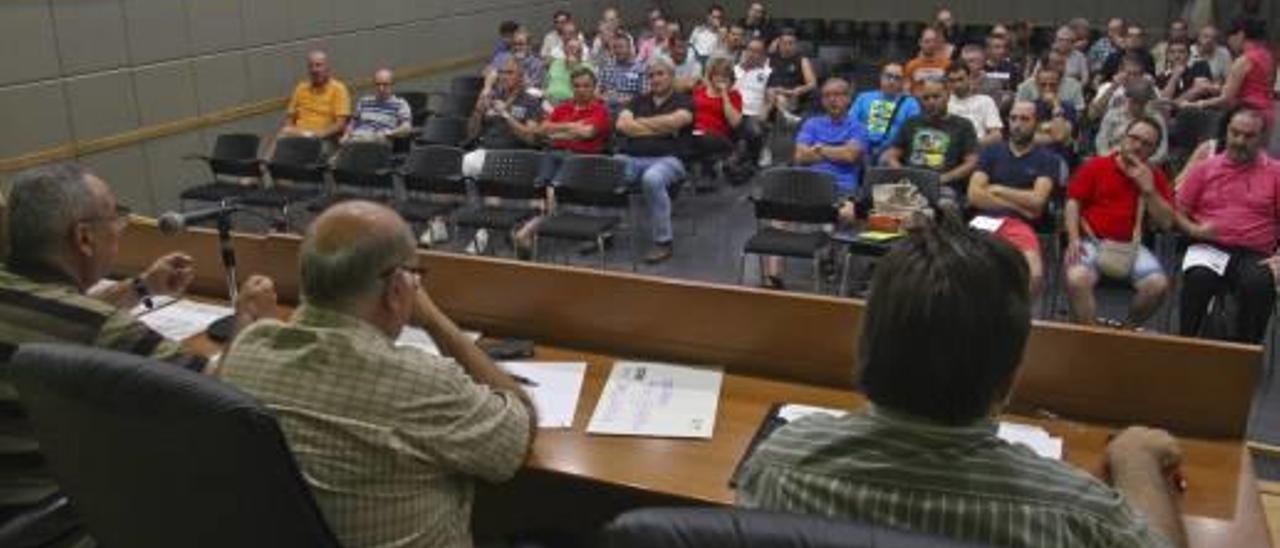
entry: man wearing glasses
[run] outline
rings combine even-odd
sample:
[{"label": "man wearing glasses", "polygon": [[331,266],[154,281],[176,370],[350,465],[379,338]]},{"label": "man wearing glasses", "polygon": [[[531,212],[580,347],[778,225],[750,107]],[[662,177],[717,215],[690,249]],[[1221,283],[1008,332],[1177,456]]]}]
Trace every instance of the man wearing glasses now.
[{"label": "man wearing glasses", "polygon": [[1159,228],[1168,229],[1173,223],[1172,192],[1164,173],[1148,164],[1162,139],[1161,125],[1149,118],[1143,117],[1131,121],[1125,129],[1123,141],[1116,152],[1103,156],[1096,156],[1083,164],[1069,183],[1064,218],[1068,241],[1065,257],[1065,270],[1073,320],[1090,325],[1097,322],[1094,289],[1105,269],[1099,267],[1103,247],[1131,246],[1132,254],[1126,273],[1112,267],[1110,276],[1126,278],[1136,290],[1128,316],[1122,323],[1111,321],[1105,323],[1118,327],[1139,327],[1156,311],[1168,291],[1169,281],[1156,257],[1140,241],[1142,218],[1150,218]]},{"label": "man wearing glasses", "polygon": [[905,121],[919,115],[921,108],[915,97],[904,93],[904,78],[902,65],[895,63],[888,63],[882,69],[879,89],[861,93],[857,97],[852,108],[855,119],[866,129],[869,148],[868,153],[873,162],[894,139]]},{"label": "man wearing glasses", "polygon": [[[104,181],[76,164],[60,164],[29,169],[13,177],[6,226],[11,250],[0,273],[0,369],[20,344],[40,342],[72,343],[147,356],[195,371],[206,371],[206,360],[183,349],[138,321],[129,310],[149,295],[180,295],[194,277],[194,263],[190,256],[180,253],[167,254],[138,276],[89,292],[111,269],[130,216],[128,209],[120,205]],[[19,545],[42,546],[60,536],[84,536],[79,519],[57,502],[63,498],[57,485],[46,469],[15,390],[7,382],[0,382],[0,445],[0,529],[18,528]],[[275,312],[275,292],[270,280],[257,275],[246,281],[235,304],[237,329]]]},{"label": "man wearing glasses", "polygon": [[[348,201],[328,209],[313,222],[300,248],[301,305],[288,322],[264,321],[245,330],[226,351],[221,376],[257,398],[274,411],[324,516],[343,546],[471,546],[470,519],[474,480],[500,481],[510,478],[523,465],[537,428],[532,401],[515,380],[496,366],[434,303],[424,289],[412,229],[387,206],[364,201]],[[422,327],[449,358],[438,357],[412,346],[398,346],[395,342],[407,325]]]}]

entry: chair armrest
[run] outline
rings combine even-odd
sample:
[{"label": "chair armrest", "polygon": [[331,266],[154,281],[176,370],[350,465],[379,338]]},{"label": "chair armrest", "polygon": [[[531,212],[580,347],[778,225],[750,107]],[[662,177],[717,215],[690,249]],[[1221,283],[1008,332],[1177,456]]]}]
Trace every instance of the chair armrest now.
[{"label": "chair armrest", "polygon": [[194,154],[188,154],[181,156],[181,159],[185,161],[202,161],[209,162],[213,157],[203,154],[192,153]]}]

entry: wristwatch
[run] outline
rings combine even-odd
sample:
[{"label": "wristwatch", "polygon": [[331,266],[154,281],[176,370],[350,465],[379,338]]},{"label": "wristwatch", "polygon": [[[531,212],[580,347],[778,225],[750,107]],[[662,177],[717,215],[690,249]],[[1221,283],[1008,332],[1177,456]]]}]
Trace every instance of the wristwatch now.
[{"label": "wristwatch", "polygon": [[148,309],[152,308],[151,293],[144,282],[140,277],[132,277],[129,282],[131,288],[141,303]]}]

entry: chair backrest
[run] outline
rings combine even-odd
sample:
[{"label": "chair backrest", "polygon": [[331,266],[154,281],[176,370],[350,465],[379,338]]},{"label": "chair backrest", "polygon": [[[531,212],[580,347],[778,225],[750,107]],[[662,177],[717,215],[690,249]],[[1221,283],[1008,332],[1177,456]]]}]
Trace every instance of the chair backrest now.
[{"label": "chair backrest", "polygon": [[1168,145],[1172,153],[1189,155],[1202,141],[1215,138],[1223,113],[1215,109],[1182,108],[1178,110],[1169,129]]},{"label": "chair backrest", "polygon": [[599,207],[620,208],[628,208],[625,160],[599,155],[576,155],[567,158],[559,171],[558,185],[556,189],[556,200],[560,203]]},{"label": "chair backrest", "polygon": [[417,141],[423,144],[457,146],[466,140],[466,127],[467,121],[463,118],[454,116],[436,115],[427,120]]},{"label": "chair backrest", "polygon": [[479,94],[469,94],[451,93],[441,95],[436,108],[434,108],[433,113],[438,116],[444,116],[466,118],[472,115]]},{"label": "chair backrest", "polygon": [[332,171],[334,179],[337,184],[365,187],[392,189],[394,184],[391,169],[393,150],[388,144],[373,142],[352,142],[343,146],[339,151]]},{"label": "chair backrest", "polygon": [[830,174],[804,168],[774,167],[759,174],[760,194],[754,201],[757,219],[824,224],[835,222],[837,213],[836,204],[836,181]]},{"label": "chair backrest", "polygon": [[211,171],[217,176],[242,177],[260,177],[260,165],[256,162],[260,140],[259,135],[244,133],[220,134],[216,139],[212,153],[209,158],[208,163]]},{"label": "chair backrest", "polygon": [[483,196],[511,199],[537,199],[543,197],[537,181],[541,166],[542,153],[531,150],[487,150],[481,173],[476,179],[476,186],[479,194]]},{"label": "chair backrest", "polygon": [[399,92],[397,95],[404,99],[410,107],[413,126],[420,126],[423,122],[428,114],[429,100],[429,93],[418,91]]},{"label": "chair backrest", "polygon": [[274,179],[283,179],[298,183],[324,184],[324,165],[322,161],[323,144],[318,138],[300,137],[283,137],[276,141],[275,150],[267,166],[269,172]]},{"label": "chair backrest", "polygon": [[450,82],[450,93],[457,95],[470,96],[477,96],[483,88],[484,82],[484,78],[480,76],[470,75],[465,76],[455,76]]},{"label": "chair backrest", "polygon": [[467,190],[465,182],[462,177],[462,160],[464,153],[460,148],[441,145],[428,145],[414,148],[405,162],[403,182],[407,191],[465,195]]},{"label": "chair backrest", "polygon": [[647,548],[657,546],[668,548],[743,548],[753,546],[776,548],[956,548],[976,546],[958,541],[846,520],[798,514],[727,508],[648,508],[626,512],[619,516],[603,529],[601,545],[606,548]]},{"label": "chair backrest", "polygon": [[287,547],[338,547],[337,543],[314,502],[274,417],[253,399],[228,384],[180,368],[136,356],[79,346],[38,344],[23,345],[0,374],[15,385],[52,471],[100,545],[139,548],[258,546]]},{"label": "chair backrest", "polygon": [[826,20],[819,18],[806,18],[796,21],[796,27],[797,37],[802,40],[817,42],[825,39],[825,32]]},{"label": "chair backrest", "polygon": [[914,168],[882,168],[869,168],[864,175],[863,186],[869,192],[875,185],[896,183],[906,180],[916,185],[917,189],[928,201],[930,206],[936,207],[939,201],[941,184],[939,174],[930,170]]}]

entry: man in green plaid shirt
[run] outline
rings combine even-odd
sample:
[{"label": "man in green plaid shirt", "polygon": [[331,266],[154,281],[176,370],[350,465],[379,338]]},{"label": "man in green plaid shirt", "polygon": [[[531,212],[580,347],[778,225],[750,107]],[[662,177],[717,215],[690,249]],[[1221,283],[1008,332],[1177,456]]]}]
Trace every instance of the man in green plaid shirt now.
[{"label": "man in green plaid shirt", "polygon": [[[530,397],[447,319],[422,289],[415,240],[407,224],[389,208],[368,202],[350,201],[332,207],[315,220],[304,241],[300,259],[303,302],[289,322],[263,321],[244,331],[227,350],[220,366],[223,378],[250,393],[274,411],[327,522],[345,547],[451,547],[472,545],[469,529],[474,480],[501,481],[509,478],[523,465],[537,428]],[[417,348],[396,346],[394,342],[408,323],[423,327],[450,359],[433,356]]]}]

